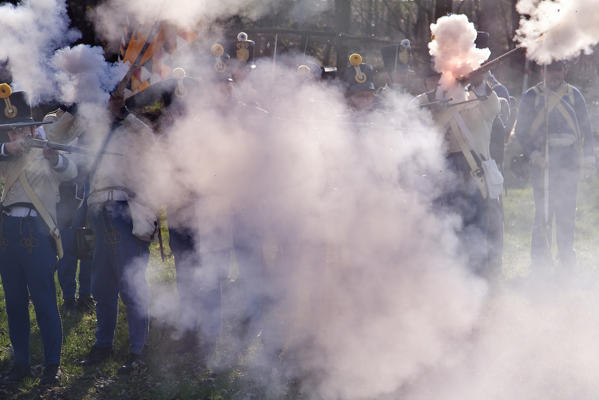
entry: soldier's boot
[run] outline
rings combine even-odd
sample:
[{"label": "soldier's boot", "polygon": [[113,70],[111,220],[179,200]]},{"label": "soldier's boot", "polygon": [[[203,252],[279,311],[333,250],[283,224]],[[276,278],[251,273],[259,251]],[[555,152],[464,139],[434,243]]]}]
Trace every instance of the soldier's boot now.
[{"label": "soldier's boot", "polygon": [[61,373],[59,366],[54,364],[44,366],[44,371],[40,380],[40,385],[45,386],[55,386],[60,385],[60,381]]},{"label": "soldier's boot", "polygon": [[100,363],[106,360],[111,356],[112,352],[112,347],[99,347],[94,345],[91,349],[87,356],[84,360],[80,362],[80,365],[85,367],[95,365]]},{"label": "soldier's boot", "polygon": [[74,298],[70,298],[68,299],[64,299],[63,306],[64,311],[68,313],[72,312],[77,310],[77,302]]},{"label": "soldier's boot", "polygon": [[89,313],[93,312],[95,308],[95,304],[94,301],[90,295],[80,295],[77,304],[78,309],[82,312]]},{"label": "soldier's boot", "polygon": [[128,375],[135,371],[139,371],[144,367],[145,363],[143,362],[142,355],[133,353],[130,353],[125,363],[121,365],[118,371],[118,375]]},{"label": "soldier's boot", "polygon": [[29,365],[22,365],[14,364],[10,371],[4,376],[0,382],[4,385],[16,384],[20,382],[27,377],[31,377],[31,370]]}]

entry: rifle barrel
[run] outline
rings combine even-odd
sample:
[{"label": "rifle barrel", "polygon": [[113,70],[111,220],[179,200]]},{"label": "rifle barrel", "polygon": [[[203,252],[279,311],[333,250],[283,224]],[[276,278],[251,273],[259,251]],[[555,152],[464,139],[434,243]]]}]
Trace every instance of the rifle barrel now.
[{"label": "rifle barrel", "polygon": [[462,82],[466,82],[476,75],[484,73],[490,70],[503,61],[524,48],[519,46],[499,56],[494,59],[483,64],[478,68],[471,72],[467,75],[458,80]]},{"label": "rifle barrel", "polygon": [[[68,153],[81,153],[85,154],[91,152],[91,150],[83,147],[69,145],[53,142],[47,140],[28,137],[25,140],[25,145],[28,147],[38,148],[42,149],[47,148]],[[106,154],[123,156],[123,153],[111,152],[103,152]]]}]

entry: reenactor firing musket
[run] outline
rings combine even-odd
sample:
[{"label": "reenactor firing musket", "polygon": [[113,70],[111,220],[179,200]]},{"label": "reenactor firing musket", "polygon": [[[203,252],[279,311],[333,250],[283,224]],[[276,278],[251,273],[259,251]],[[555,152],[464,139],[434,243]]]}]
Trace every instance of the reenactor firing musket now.
[{"label": "reenactor firing musket", "polygon": [[[511,56],[524,48],[522,47],[517,47],[509,51],[490,61],[485,63],[467,75],[457,79],[462,85],[466,85],[475,81],[483,79],[485,74],[497,66]],[[452,107],[486,99],[484,96],[479,98],[464,101],[455,103],[451,103],[452,99],[453,98],[436,100],[428,103],[421,104],[420,107],[431,107],[439,105],[443,105],[448,107]]]},{"label": "reenactor firing musket", "polygon": [[[40,139],[28,136],[24,138],[23,146],[26,148],[39,148],[43,149],[47,148],[68,153],[82,153],[84,154],[93,152],[91,150],[86,148],[58,143],[50,141],[44,139]],[[110,155],[123,156],[122,153],[104,151],[103,153]]]}]

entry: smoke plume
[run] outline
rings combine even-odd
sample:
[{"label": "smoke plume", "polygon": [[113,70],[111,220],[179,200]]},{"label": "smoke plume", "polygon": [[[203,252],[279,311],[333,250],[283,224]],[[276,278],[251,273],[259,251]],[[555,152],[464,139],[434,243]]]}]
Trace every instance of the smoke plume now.
[{"label": "smoke plume", "polygon": [[475,43],[477,32],[473,23],[469,22],[466,15],[460,14],[440,17],[435,24],[431,24],[431,32],[433,36],[433,40],[429,43],[429,52],[434,58],[434,69],[442,74],[441,83],[442,87],[446,89],[452,87],[458,78],[465,76],[477,68],[490,57],[490,49],[480,49],[476,48]]},{"label": "smoke plume", "polygon": [[23,90],[28,93],[31,104],[35,105],[41,101],[53,98],[53,93],[56,88],[53,83],[53,71],[49,65],[49,61],[55,50],[77,39],[80,35],[78,31],[69,29],[69,19],[67,15],[65,0],[26,0],[18,5],[4,4],[0,7],[0,59],[8,59],[16,90]]},{"label": "smoke plume", "polygon": [[55,71],[54,80],[58,87],[59,93],[57,97],[63,104],[84,103],[95,103],[104,105],[108,103],[109,93],[126,73],[128,67],[124,64],[111,64],[106,62],[102,48],[85,45],[78,45],[72,48],[68,47],[57,50],[51,60],[51,64]]},{"label": "smoke plume", "polygon": [[[198,253],[183,261],[195,267],[187,282],[199,297],[193,308],[181,310],[172,290],[153,288],[153,318],[184,330],[195,328],[198,320],[203,334],[213,333],[214,289],[222,287],[224,303],[218,315],[224,321],[250,321],[243,327],[222,334],[213,368],[231,368],[243,359],[250,373],[270,389],[273,398],[281,398],[287,381],[298,378],[307,397],[351,400],[381,398],[431,399],[590,398],[599,390],[599,382],[588,373],[597,367],[593,358],[599,318],[592,306],[596,301],[595,278],[585,282],[556,278],[511,285],[491,294],[485,281],[468,271],[456,234],[462,224],[458,216],[444,214],[432,205],[453,177],[445,172],[442,137],[427,111],[416,108],[407,95],[388,98],[386,111],[358,114],[349,109],[339,88],[305,80],[282,59],[275,70],[267,60],[234,87],[214,79],[212,67],[198,52],[184,55],[198,86],[173,107],[174,120],[164,122],[152,150],[134,150],[142,159],[129,170],[114,172],[131,175],[136,196],[155,209],[166,207],[170,227],[190,229],[199,239]],[[252,13],[268,11],[269,2],[205,2],[147,3],[110,1],[96,11],[95,21],[106,36],[118,38],[126,16],[147,24],[160,17],[185,27],[232,13],[243,13],[252,4]],[[430,50],[447,86],[477,67],[489,57],[489,51],[474,49],[476,31],[465,16],[442,17],[432,28],[435,37]],[[245,351],[258,340],[261,348],[248,357]],[[469,246],[481,246],[475,236]]]},{"label": "smoke plume", "polygon": [[[254,20],[272,11],[279,11],[282,4],[275,0],[233,0],[211,1],[183,0],[170,1],[162,0],[109,0],[99,6],[92,14],[98,32],[109,41],[114,42],[120,40],[124,28],[130,28],[136,24],[151,26],[159,22],[165,22],[173,24],[182,29],[206,29],[215,21],[233,16],[243,17]],[[311,9],[314,13],[313,0],[303,0],[296,3],[290,11],[295,17],[300,10]],[[317,2],[317,9],[321,12],[328,8],[321,2]],[[299,19],[307,18],[304,16]]]},{"label": "smoke plume", "polygon": [[517,5],[518,12],[523,15],[520,20],[520,26],[517,31],[516,40],[520,42],[522,46],[526,48],[528,57],[542,64],[547,64],[554,60],[564,60],[574,58],[582,53],[589,54],[593,51],[593,46],[599,43],[599,27],[596,16],[597,4],[596,0],[520,0]]},{"label": "smoke plume", "polygon": [[577,276],[564,271],[554,276],[536,276],[532,279],[506,284],[500,292],[490,299],[473,335],[464,345],[461,357],[452,360],[413,385],[405,398],[410,400],[439,399],[455,400],[496,399],[516,398],[521,399],[593,399],[599,389],[599,381],[593,374],[599,363],[594,355],[597,349],[596,336],[599,332],[599,314],[595,306],[597,299],[597,275]]},{"label": "smoke plume", "polygon": [[[160,164],[153,153],[140,168],[151,173],[152,182],[140,180],[135,193],[166,206],[171,226],[191,226],[198,235],[200,257],[234,246],[240,275],[225,298],[232,297],[223,313],[227,320],[242,320],[249,315],[253,333],[262,332],[263,350],[249,361],[250,371],[277,370],[282,376],[267,375],[265,387],[274,388],[286,378],[302,375],[308,391],[329,398],[355,399],[376,397],[397,390],[444,360],[457,357],[455,343],[470,334],[484,303],[486,284],[464,268],[454,232],[461,222],[453,215],[443,215],[431,209],[432,200],[439,194],[440,180],[451,179],[438,173],[443,167],[441,140],[427,114],[411,105],[408,96],[392,99],[389,114],[376,113],[356,119],[348,109],[338,89],[303,80],[294,69],[280,67],[273,76],[270,62],[259,65],[246,82],[233,89],[234,99],[223,107],[212,102],[220,87],[203,76],[201,93],[185,99],[185,113],[159,142]],[[230,267],[227,258],[198,268],[198,282],[216,282]],[[242,349],[251,336],[234,334],[221,347],[225,349]],[[177,306],[163,300],[157,318],[171,321]],[[211,311],[198,304],[195,314],[203,319]],[[215,367],[231,367],[230,361],[215,361]],[[396,122],[390,125],[388,115],[393,115]],[[278,353],[285,353],[281,367]]]}]

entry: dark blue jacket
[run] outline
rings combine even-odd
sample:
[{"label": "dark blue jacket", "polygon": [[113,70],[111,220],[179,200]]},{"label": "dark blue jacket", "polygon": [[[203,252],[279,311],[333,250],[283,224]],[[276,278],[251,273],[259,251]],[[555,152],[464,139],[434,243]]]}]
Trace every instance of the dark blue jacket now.
[{"label": "dark blue jacket", "polygon": [[[549,135],[569,133],[575,135],[578,139],[578,143],[582,148],[585,156],[593,156],[593,136],[585,100],[579,90],[569,84],[557,106],[550,110],[549,117]],[[518,111],[518,116],[515,134],[521,145],[525,154],[529,156],[534,150],[544,152],[546,131],[544,122],[545,102],[544,85],[540,83],[526,91],[523,96]],[[539,117],[541,122],[536,124],[536,129],[532,128],[534,123]]]}]

